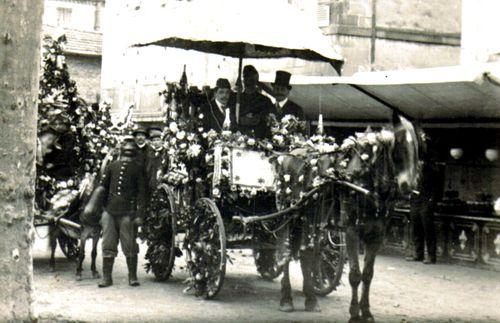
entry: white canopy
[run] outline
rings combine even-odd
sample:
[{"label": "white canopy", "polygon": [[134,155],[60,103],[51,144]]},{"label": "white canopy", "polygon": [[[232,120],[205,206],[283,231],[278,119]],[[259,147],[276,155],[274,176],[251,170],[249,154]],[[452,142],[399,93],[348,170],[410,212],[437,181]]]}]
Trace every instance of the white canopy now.
[{"label": "white canopy", "polygon": [[343,58],[322,34],[318,27],[302,13],[292,6],[282,1],[258,0],[246,1],[236,0],[187,1],[161,6],[156,2],[146,6],[137,13],[131,22],[129,32],[130,46],[136,46],[155,45],[188,49],[234,57],[253,58],[296,57],[311,60],[332,62],[338,69],[342,63]]},{"label": "white canopy", "polygon": [[[391,118],[392,107],[415,119],[436,122],[462,121],[469,122],[491,120],[500,120],[500,63],[492,63],[469,67],[460,66],[410,70],[358,73],[350,77],[319,77],[293,76],[291,82],[293,87],[290,99],[303,106],[309,118],[315,119],[320,111],[326,119],[338,121],[382,121]],[[270,83],[274,80],[274,75],[261,75],[261,81]]]}]

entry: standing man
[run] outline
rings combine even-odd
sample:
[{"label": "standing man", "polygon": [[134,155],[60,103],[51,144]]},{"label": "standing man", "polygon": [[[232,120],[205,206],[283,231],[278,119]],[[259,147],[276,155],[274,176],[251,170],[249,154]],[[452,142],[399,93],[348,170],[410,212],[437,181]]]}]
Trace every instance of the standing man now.
[{"label": "standing man", "polygon": [[157,174],[160,169],[163,169],[163,163],[167,160],[164,155],[163,143],[162,138],[162,130],[158,127],[150,127],[149,130],[150,146],[147,151],[146,162],[146,196],[149,201],[156,188],[158,184]]},{"label": "standing man", "polygon": [[148,147],[147,142],[147,133],[146,129],[140,126],[138,128],[132,131],[132,134],[138,148],[137,154],[136,158],[139,163],[145,167],[146,160]]},{"label": "standing man", "polygon": [[[412,194],[410,201],[410,218],[412,227],[414,254],[406,258],[409,261],[423,261],[424,264],[436,264],[436,236],[434,220],[434,214],[435,208],[442,186],[441,174],[436,163],[431,156],[427,141],[426,135],[421,128],[417,128],[417,133],[419,141],[421,160],[419,161],[421,165],[421,173],[418,188],[418,194]],[[428,251],[426,255],[424,245]]]},{"label": "standing man", "polygon": [[214,98],[202,105],[200,109],[204,119],[202,120],[205,130],[212,129],[220,133],[225,127],[224,123],[226,115],[229,112],[230,130],[236,126],[235,113],[235,104],[234,100],[231,100],[232,95],[230,83],[226,78],[219,78],[216,83]]},{"label": "standing man", "polygon": [[273,106],[271,100],[260,93],[258,88],[259,74],[253,65],[246,65],[243,70],[243,80],[244,90],[241,97],[239,121],[237,129],[246,135],[250,135],[260,139],[270,136],[270,130],[268,124],[268,115],[273,112]]},{"label": "standing man", "polygon": [[276,99],[274,113],[279,123],[285,115],[292,115],[296,117],[301,121],[305,120],[303,109],[298,105],[292,101],[288,99],[292,87],[290,83],[291,74],[285,71],[276,71],[275,81],[272,85],[275,99]]},{"label": "standing man", "polygon": [[104,173],[100,184],[95,190],[83,213],[82,218],[89,217],[98,210],[100,205],[104,206],[101,221],[103,239],[102,243],[103,255],[103,278],[98,287],[107,287],[113,285],[112,276],[113,264],[118,252],[117,248],[120,241],[122,250],[125,255],[129,272],[128,277],[130,286],[140,286],[137,278],[138,246],[136,242],[137,232],[137,227],[142,225],[145,200],[144,192],[145,184],[143,170],[135,158],[137,151],[137,144],[132,136],[124,138],[119,159],[110,163]]}]

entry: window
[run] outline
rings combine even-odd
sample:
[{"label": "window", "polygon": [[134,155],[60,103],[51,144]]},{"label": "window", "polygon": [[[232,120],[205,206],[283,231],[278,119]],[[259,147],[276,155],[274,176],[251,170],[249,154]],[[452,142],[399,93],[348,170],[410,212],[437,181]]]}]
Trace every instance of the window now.
[{"label": "window", "polygon": [[57,26],[66,27],[70,26],[71,22],[72,9],[70,8],[57,8]]},{"label": "window", "polygon": [[318,26],[321,27],[326,27],[330,25],[330,4],[329,2],[319,1],[317,7],[317,18]]}]

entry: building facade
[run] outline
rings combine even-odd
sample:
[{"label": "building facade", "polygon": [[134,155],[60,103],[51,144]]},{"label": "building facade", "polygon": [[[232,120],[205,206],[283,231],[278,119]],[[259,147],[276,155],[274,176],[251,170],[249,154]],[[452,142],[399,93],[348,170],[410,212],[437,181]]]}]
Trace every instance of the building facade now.
[{"label": "building facade", "polygon": [[89,103],[100,101],[101,81],[102,42],[101,19],[104,10],[105,0],[46,0],[45,4],[43,20],[43,34],[55,37],[65,34],[67,39],[67,43],[65,48],[66,60],[71,78],[76,82],[80,96]]}]

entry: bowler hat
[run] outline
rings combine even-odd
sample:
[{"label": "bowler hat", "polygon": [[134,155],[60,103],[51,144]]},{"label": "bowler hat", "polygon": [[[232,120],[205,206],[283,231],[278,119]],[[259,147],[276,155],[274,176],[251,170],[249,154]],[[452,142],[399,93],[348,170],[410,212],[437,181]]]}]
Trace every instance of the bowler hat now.
[{"label": "bowler hat", "polygon": [[291,74],[285,71],[277,70],[279,71],[276,71],[275,81],[274,81],[273,85],[284,86],[291,88],[290,83]]},{"label": "bowler hat", "polygon": [[132,135],[134,135],[134,136],[139,133],[142,133],[146,135],[147,137],[147,133],[146,129],[140,126],[132,130]]},{"label": "bowler hat", "polygon": [[223,78],[218,78],[216,82],[216,89],[222,88],[231,89],[230,83],[227,79]]}]

